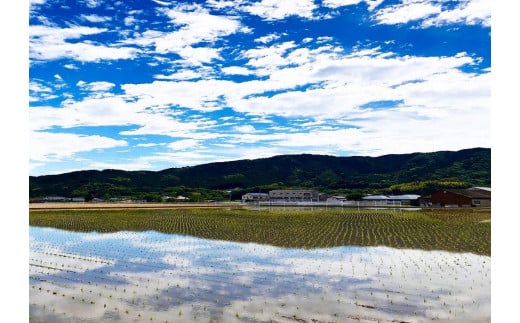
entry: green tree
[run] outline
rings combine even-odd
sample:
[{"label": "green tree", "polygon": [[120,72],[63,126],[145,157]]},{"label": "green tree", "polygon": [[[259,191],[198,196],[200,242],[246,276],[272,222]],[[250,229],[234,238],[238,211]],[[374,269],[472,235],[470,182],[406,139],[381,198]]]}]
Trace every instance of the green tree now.
[{"label": "green tree", "polygon": [[201,199],[201,195],[203,195],[199,192],[192,192],[191,195],[191,200],[195,202],[199,202]]}]

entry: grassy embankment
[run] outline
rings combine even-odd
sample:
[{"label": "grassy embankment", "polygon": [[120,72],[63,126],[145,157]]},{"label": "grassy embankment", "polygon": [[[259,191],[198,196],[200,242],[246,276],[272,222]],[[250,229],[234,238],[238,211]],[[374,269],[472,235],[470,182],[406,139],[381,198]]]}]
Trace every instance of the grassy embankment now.
[{"label": "grassy embankment", "polygon": [[442,250],[458,252],[468,252],[491,256],[491,211],[487,209],[438,209],[418,211],[406,211],[355,209],[334,209],[322,211],[260,211],[240,209],[208,209],[190,208],[188,209],[116,209],[94,210],[30,210],[29,224],[33,226],[41,226],[85,232],[93,231],[102,232],[155,230],[160,232],[182,234],[212,239],[259,243],[292,248],[316,248],[348,245],[367,246],[376,246],[381,245],[398,248],[408,248],[428,250]]}]

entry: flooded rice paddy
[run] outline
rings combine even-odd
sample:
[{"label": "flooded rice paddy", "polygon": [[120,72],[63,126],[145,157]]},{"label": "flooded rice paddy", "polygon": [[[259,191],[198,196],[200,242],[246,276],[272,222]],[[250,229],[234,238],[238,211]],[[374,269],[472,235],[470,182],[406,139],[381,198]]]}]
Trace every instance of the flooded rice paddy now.
[{"label": "flooded rice paddy", "polygon": [[343,246],[311,249],[274,247],[269,245],[213,240],[153,231],[121,231],[109,233],[67,231],[58,229],[30,226],[30,321],[35,322],[421,322],[425,321],[490,322],[491,285],[490,280],[491,257],[485,255],[382,247]]}]

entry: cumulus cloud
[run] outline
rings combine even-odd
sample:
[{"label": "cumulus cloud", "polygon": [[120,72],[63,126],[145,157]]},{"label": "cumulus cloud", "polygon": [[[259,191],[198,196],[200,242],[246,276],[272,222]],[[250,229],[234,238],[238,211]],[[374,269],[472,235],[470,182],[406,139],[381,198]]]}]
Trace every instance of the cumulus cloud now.
[{"label": "cumulus cloud", "polygon": [[232,129],[236,132],[241,133],[252,133],[256,132],[256,130],[254,126],[250,125],[245,125],[241,126],[236,126]]},{"label": "cumulus cloud", "polygon": [[116,85],[113,83],[104,81],[92,82],[88,83],[83,81],[78,81],[76,85],[82,89],[95,92],[100,91],[108,91],[114,87]]},{"label": "cumulus cloud", "polygon": [[97,135],[81,135],[70,133],[61,133],[41,132],[33,131],[30,135],[30,160],[44,162],[60,160],[70,158],[76,154],[82,152],[90,151],[96,149],[104,149],[116,147],[127,146],[127,142],[123,140],[117,140],[110,138]]},{"label": "cumulus cloud", "polygon": [[31,81],[29,84],[29,101],[32,102],[37,102],[39,101],[53,99],[58,97],[54,92],[53,88],[36,81]]},{"label": "cumulus cloud", "polygon": [[[484,59],[469,50],[455,54],[457,49],[441,56],[417,55],[413,51],[401,52],[399,41],[390,39],[384,45],[344,46],[325,29],[309,33],[271,27],[290,17],[305,24],[325,13],[341,14],[343,7],[351,6],[370,16],[375,23],[389,25],[413,23],[412,28],[460,24],[489,26],[489,0],[468,0],[453,2],[418,0],[404,0],[388,5],[381,0],[305,0],[291,1],[273,0],[241,1],[210,0],[203,4],[172,3],[163,1],[152,10],[158,22],[148,24],[146,10],[126,10],[117,22],[97,1],[82,2],[81,6],[97,6],[96,13],[77,14],[73,21],[96,27],[79,26],[69,21],[64,27],[38,13],[38,7],[33,8],[33,20],[40,24],[30,26],[30,58],[36,74],[48,69],[47,79],[32,77],[29,88],[29,101],[40,103],[30,109],[30,128],[38,133],[55,129],[72,133],[79,127],[96,127],[115,126],[124,128],[112,137],[137,137],[147,144],[137,144],[138,149],[159,153],[134,164],[148,167],[172,160],[192,165],[198,162],[256,157],[259,150],[266,156],[283,153],[311,152],[376,155],[390,153],[485,146],[488,134],[490,68],[468,73],[473,68],[478,69]],[[129,69],[129,59],[134,59],[144,70],[126,81],[111,75],[90,77],[91,67]],[[147,135],[169,136],[177,141],[148,149],[153,145]],[[462,134],[476,130],[478,124],[479,133],[471,136]],[[388,145],[392,140],[399,141],[399,146]],[[60,140],[58,136],[48,136],[48,140]],[[34,1],[30,4],[41,4],[45,1]],[[61,96],[61,104],[54,101]]]},{"label": "cumulus cloud", "polygon": [[154,78],[164,80],[188,80],[201,78],[204,75],[194,70],[192,70],[186,69],[169,75],[159,74],[154,75]]},{"label": "cumulus cloud", "polygon": [[172,23],[179,27],[175,31],[169,32],[148,31],[143,33],[139,38],[134,41],[138,44],[153,45],[156,51],[163,54],[172,52],[178,54],[187,62],[194,65],[199,65],[205,62],[209,62],[220,57],[220,49],[212,46],[192,46],[202,43],[213,43],[222,37],[230,35],[237,32],[242,27],[238,19],[232,17],[212,15],[206,8],[199,5],[182,5],[171,9],[165,10],[164,14],[170,18]]},{"label": "cumulus cloud", "polygon": [[430,16],[439,14],[442,10],[442,6],[438,3],[433,3],[428,0],[405,0],[400,4],[384,8],[377,11],[375,18],[381,24],[401,24],[430,17]]},{"label": "cumulus cloud", "polygon": [[181,140],[173,142],[167,145],[167,147],[173,150],[184,150],[197,147],[199,146],[199,142],[198,140],[190,139],[183,139],[185,140]]},{"label": "cumulus cloud", "polygon": [[489,0],[467,0],[459,1],[457,5],[453,8],[449,8],[443,7],[443,2],[439,2],[428,0],[403,0],[401,3],[385,7],[377,11],[374,17],[380,24],[403,24],[415,21],[420,21],[423,28],[450,24],[461,23],[470,25],[481,24],[488,27],[490,26],[491,3]]},{"label": "cumulus cloud", "polygon": [[87,161],[88,165],[88,169],[97,169],[101,170],[106,169],[116,169],[132,171],[145,170],[152,168],[153,166],[151,163],[145,160],[132,158],[132,161],[126,162],[123,160],[117,162],[113,162]]},{"label": "cumulus cloud", "polygon": [[220,109],[219,98],[225,90],[225,86],[234,87],[234,83],[230,81],[208,80],[200,80],[195,82],[183,81],[174,82],[160,81],[155,81],[151,83],[143,84],[128,84],[120,85],[126,94],[132,97],[140,98],[139,103],[147,106],[178,106],[203,111],[214,111]]},{"label": "cumulus cloud", "polygon": [[89,15],[86,15],[84,14],[80,16],[85,20],[92,23],[97,23],[106,22],[112,20],[112,17],[106,16],[101,16],[93,14]]},{"label": "cumulus cloud", "polygon": [[52,60],[64,58],[71,58],[76,60],[89,62],[93,61],[125,59],[133,58],[138,52],[136,48],[126,47],[113,47],[88,41],[70,42],[66,40],[72,40],[82,39],[87,36],[99,34],[108,31],[104,28],[96,28],[92,27],[76,26],[65,28],[51,27],[39,25],[37,26],[30,26],[29,30],[30,34],[29,49],[30,58],[34,60]]},{"label": "cumulus cloud", "polygon": [[255,42],[259,42],[265,44],[269,43],[280,38],[280,35],[278,34],[271,34],[267,35],[264,35],[266,36],[259,37],[255,39]]},{"label": "cumulus cloud", "polygon": [[256,2],[249,6],[243,7],[243,10],[248,12],[251,14],[259,16],[266,20],[276,20],[283,19],[290,16],[297,16],[310,19],[313,15],[313,10],[317,8],[317,7],[313,0],[295,0],[291,1],[277,0],[263,0],[259,2]]},{"label": "cumulus cloud", "polygon": [[383,1],[384,0],[325,0],[322,2],[323,6],[324,6],[332,8],[336,8],[344,6],[355,5],[364,2],[368,5],[369,10],[371,11],[376,7],[380,5]]},{"label": "cumulus cloud", "polygon": [[90,8],[95,8],[101,5],[102,3],[102,1],[100,0],[86,0],[84,1],[87,7]]},{"label": "cumulus cloud", "polygon": [[230,67],[225,67],[220,70],[225,74],[232,75],[249,75],[253,74],[253,71],[241,66],[228,66]]},{"label": "cumulus cloud", "polygon": [[423,26],[427,27],[431,25],[437,26],[457,23],[461,23],[469,25],[476,25],[481,24],[487,27],[491,26],[491,0],[469,0],[467,1],[461,1],[461,3],[453,9],[449,10],[445,10],[438,15],[423,22]]}]

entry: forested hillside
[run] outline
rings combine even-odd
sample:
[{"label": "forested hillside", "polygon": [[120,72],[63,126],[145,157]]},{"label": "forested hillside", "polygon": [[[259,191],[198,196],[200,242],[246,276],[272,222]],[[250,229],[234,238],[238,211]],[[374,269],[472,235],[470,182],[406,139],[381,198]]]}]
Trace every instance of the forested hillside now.
[{"label": "forested hillside", "polygon": [[355,197],[367,193],[409,193],[426,194],[439,187],[491,186],[491,150],[487,148],[475,148],[458,151],[442,151],[429,153],[396,154],[377,157],[341,157],[305,154],[297,155],[282,155],[269,158],[213,163],[189,167],[167,169],[160,171],[89,170],[53,175],[30,177],[30,199],[52,195],[71,197],[101,198],[126,197],[158,200],[165,195],[175,196],[184,195],[194,199],[236,199],[246,191],[265,192],[271,189],[290,188],[314,188],[323,192],[347,194]]}]

